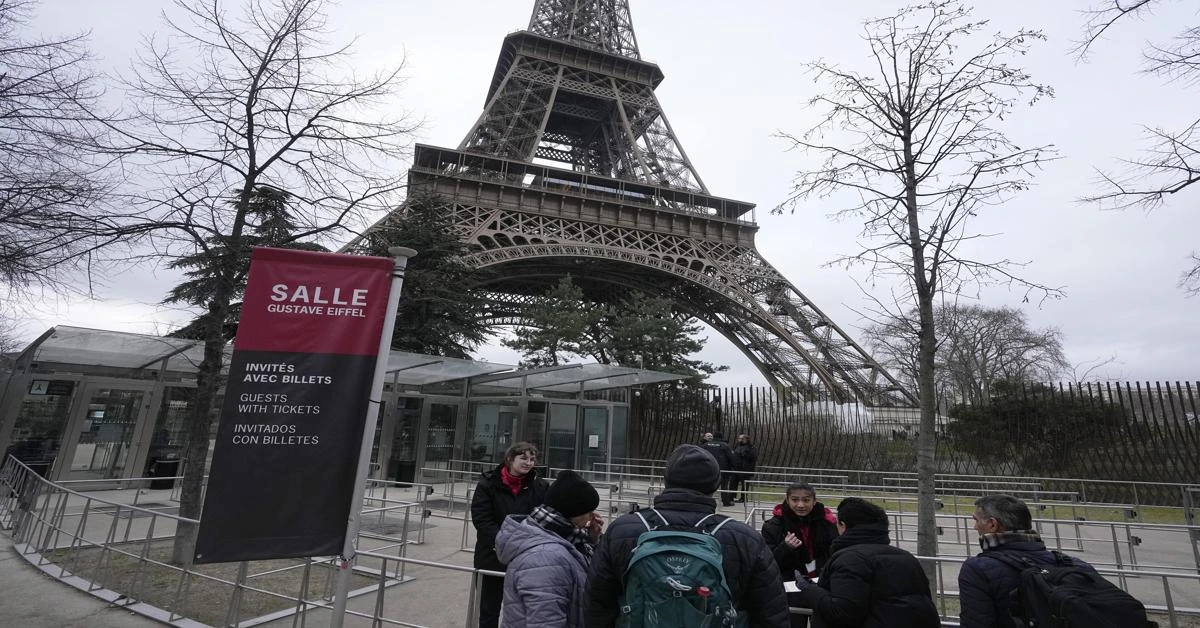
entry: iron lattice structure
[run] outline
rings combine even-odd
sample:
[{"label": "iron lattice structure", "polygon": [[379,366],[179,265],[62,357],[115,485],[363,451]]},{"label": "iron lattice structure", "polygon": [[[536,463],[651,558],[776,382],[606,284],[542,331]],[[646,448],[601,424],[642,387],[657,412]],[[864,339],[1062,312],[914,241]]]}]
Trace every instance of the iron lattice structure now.
[{"label": "iron lattice structure", "polygon": [[496,270],[486,289],[509,296],[488,315],[496,322],[520,323],[520,300],[538,295],[567,274],[591,297],[601,301],[631,287],[670,297],[681,311],[703,320],[740,348],[773,386],[816,398],[890,406],[912,406],[916,399],[850,337],[763,258],[754,245],[753,204],[712,196],[678,141],[654,92],[664,76],[657,65],[641,60],[626,0],[537,0],[528,28],[505,37],[482,113],[457,149],[418,145],[409,175],[410,189],[437,194],[450,203],[461,236],[474,248],[469,263]]}]

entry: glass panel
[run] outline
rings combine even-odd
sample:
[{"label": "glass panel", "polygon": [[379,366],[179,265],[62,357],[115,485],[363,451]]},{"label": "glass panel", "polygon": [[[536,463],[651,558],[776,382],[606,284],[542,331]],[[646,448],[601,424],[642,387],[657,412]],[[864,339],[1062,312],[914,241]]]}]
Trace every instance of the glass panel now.
[{"label": "glass panel", "polygon": [[527,407],[526,421],[524,431],[520,436],[521,439],[532,443],[537,446],[539,451],[545,451],[545,436],[547,403],[544,401],[529,401]]},{"label": "glass panel", "polygon": [[[587,472],[602,471],[606,469],[604,463],[608,462],[609,435],[608,430],[608,412],[606,407],[583,407],[583,427],[581,435],[582,469]],[[594,474],[590,473],[584,477],[591,479],[599,479]]]},{"label": "glass panel", "polygon": [[[626,468],[628,456],[628,406],[612,406],[612,414],[610,462],[613,464],[609,468],[614,471],[627,472]],[[614,481],[619,478],[609,478]]]},{"label": "glass panel", "polygon": [[383,427],[388,410],[388,403],[386,399],[381,399],[378,414],[375,418],[376,420],[369,460],[369,464],[368,477],[373,478],[381,477],[380,468],[379,451]]},{"label": "glass panel", "polygon": [[[175,353],[182,349],[201,344],[195,340],[162,337],[123,332],[99,330],[56,325],[54,334],[38,347],[34,361],[136,368],[159,360],[164,356]],[[171,370],[193,370],[187,360],[171,359]]]},{"label": "glass panel", "polygon": [[146,392],[137,390],[93,389],[87,404],[79,437],[73,456],[68,479],[104,479],[119,478],[124,470],[143,397]]},{"label": "glass panel", "polygon": [[47,474],[61,447],[63,429],[67,422],[75,382],[64,380],[35,380],[19,409],[12,436],[12,443],[5,453],[11,454],[43,475]]},{"label": "glass panel", "polygon": [[[406,397],[397,399],[397,415],[393,435],[393,440],[386,478],[404,482],[413,481],[415,477],[416,462],[416,439],[423,400],[419,398]],[[451,442],[453,437],[453,432],[451,432]]]},{"label": "glass panel", "polygon": [[514,442],[513,437],[514,423],[519,407],[515,402],[477,402],[473,404],[472,424],[469,431],[467,447],[467,460],[500,463],[506,451]]},{"label": "glass panel", "polygon": [[186,440],[187,421],[190,416],[197,392],[195,388],[169,387],[165,390],[163,402],[160,406],[143,472],[143,477],[166,477],[179,475],[178,461],[182,458],[184,444]]},{"label": "glass panel", "polygon": [[562,404],[551,404],[551,409],[546,464],[553,469],[575,469],[575,464],[576,427],[578,406]]},{"label": "glass panel", "polygon": [[440,469],[449,468],[449,461],[454,458],[454,440],[457,427],[457,405],[436,403],[430,404],[429,424],[427,432],[425,466]]}]

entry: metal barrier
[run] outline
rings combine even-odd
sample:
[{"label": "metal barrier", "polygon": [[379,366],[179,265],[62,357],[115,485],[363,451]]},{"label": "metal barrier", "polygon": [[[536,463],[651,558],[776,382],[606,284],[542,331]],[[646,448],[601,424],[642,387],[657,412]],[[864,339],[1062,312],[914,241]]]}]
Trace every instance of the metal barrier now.
[{"label": "metal barrier", "polygon": [[[197,588],[206,583],[219,585],[225,594],[213,624],[239,626],[254,618],[243,617],[246,600],[255,595],[275,599],[302,623],[313,612],[327,612],[333,607],[327,577],[324,582],[316,575],[336,568],[330,559],[311,559],[280,567],[253,562],[237,564],[237,572],[221,578],[156,557],[153,546],[172,538],[179,517],[151,504],[140,490],[106,491],[104,499],[48,482],[11,458],[0,470],[0,526],[11,529],[16,549],[30,562],[63,581],[88,577],[80,587],[96,595],[107,595],[112,603],[169,623],[183,623]],[[442,625],[457,624],[457,613],[464,613],[463,626],[473,626],[477,581],[483,575],[499,575],[458,565],[408,556],[408,548],[419,543],[410,536],[409,523],[424,520],[428,496],[437,494],[437,485],[381,482],[369,487],[364,522],[402,513],[403,533],[396,537],[367,530],[360,534],[356,571],[371,581],[358,589],[348,612],[378,625],[418,625],[392,607],[410,604],[423,611],[456,614]],[[1067,527],[1068,536],[1058,537],[1047,531],[1048,546],[1077,539],[1092,551],[1110,543],[1118,556],[1115,566],[1094,562],[1101,572],[1132,592],[1171,626],[1177,626],[1184,616],[1200,615],[1200,577],[1190,565],[1160,567],[1138,561],[1129,536],[1191,534],[1195,527],[1131,522],[1079,522],[1082,535]],[[461,591],[470,603],[450,609],[420,606],[428,601],[406,594],[388,596],[396,584],[413,580],[411,569],[464,574]],[[936,565],[937,602],[946,625],[956,625],[956,570],[966,556],[924,557]],[[284,571],[297,574],[303,585],[295,596],[282,595],[262,583]],[[162,573],[170,573],[171,597],[157,609],[141,601]],[[965,515],[940,514],[938,519],[968,548],[972,531]],[[906,544],[914,515],[907,511],[891,513],[898,544]],[[772,507],[748,506],[747,522],[756,527]],[[629,500],[624,489],[610,493],[609,502]],[[1054,523],[1073,523],[1039,518],[1038,526],[1046,531]],[[123,578],[115,578],[122,564],[136,566]],[[408,490],[418,493],[411,502],[397,498]]]}]

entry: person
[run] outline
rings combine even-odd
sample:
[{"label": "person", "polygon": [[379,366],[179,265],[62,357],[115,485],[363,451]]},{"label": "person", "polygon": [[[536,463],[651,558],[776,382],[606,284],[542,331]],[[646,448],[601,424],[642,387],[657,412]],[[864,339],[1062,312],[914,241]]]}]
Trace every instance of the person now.
[{"label": "person", "polygon": [[[1040,564],[1051,565],[1057,563],[1054,554],[1047,549],[1033,526],[1031,513],[1023,501],[1010,495],[997,494],[981,497],[975,501],[974,526],[983,552],[963,562],[958,579],[960,595],[960,627],[965,628],[1008,628],[1015,625],[1013,616],[1017,599],[1016,591],[1020,583],[1020,572],[994,556],[998,551],[1018,553]],[[1095,573],[1095,568],[1080,559],[1069,557],[1071,563]]]},{"label": "person", "polygon": [[[539,450],[529,442],[516,442],[507,450],[504,461],[493,470],[483,473],[472,497],[471,510],[472,522],[477,532],[473,563],[475,568],[501,572],[506,569],[495,552],[495,540],[503,522],[508,515],[531,513],[536,506],[543,504],[550,484],[537,477],[536,466]],[[479,595],[479,628],[497,628],[503,599],[503,578],[484,575],[481,580]]]},{"label": "person", "polygon": [[718,463],[721,473],[720,485],[719,487],[722,506],[728,507],[733,505],[732,494],[728,490],[732,481],[734,466],[733,453],[728,443],[724,440],[721,432],[706,432],[703,445],[715,459]]},{"label": "person", "polygon": [[787,487],[784,501],[774,507],[773,516],[762,524],[761,534],[770,548],[784,581],[794,581],[797,574],[810,579],[817,579],[830,556],[833,541],[837,537],[836,518],[833,512],[817,499],[815,487],[803,482],[794,482]]},{"label": "person", "polygon": [[748,482],[753,477],[756,467],[757,454],[749,436],[746,434],[742,434],[737,437],[736,445],[733,449],[733,456],[736,473],[732,481],[731,492],[735,503],[745,503],[749,493]]},{"label": "person", "polygon": [[507,628],[582,628],[588,568],[595,544],[601,533],[604,520],[595,513],[600,500],[597,490],[575,472],[563,469],[548,489],[544,505],[537,506],[529,516],[511,515],[506,518],[496,539],[496,549],[499,559],[507,565],[503,598],[503,625]]},{"label": "person", "polygon": [[[727,520],[713,533],[722,546],[723,571],[736,608],[749,616],[749,624],[757,628],[784,628],[788,626],[788,610],[777,566],[761,536],[748,526],[736,520]],[[663,492],[655,497],[653,508],[673,526],[693,526],[716,513],[716,502],[711,496],[720,486],[720,468],[715,458],[703,447],[687,444],[676,448],[667,459]],[[626,570],[639,537],[647,529],[637,513],[628,513],[613,521],[597,546],[590,571],[586,623],[587,628],[608,628],[616,625],[621,612],[618,601],[624,589]]]},{"label": "person", "polygon": [[918,560],[907,551],[890,545],[888,515],[880,506],[859,498],[850,497],[843,500],[837,507],[837,528],[839,535],[832,543],[832,554],[816,584],[805,578],[797,578],[798,593],[788,594],[795,605],[812,609],[812,624],[814,628],[936,628],[942,624],[930,591],[929,581]]}]

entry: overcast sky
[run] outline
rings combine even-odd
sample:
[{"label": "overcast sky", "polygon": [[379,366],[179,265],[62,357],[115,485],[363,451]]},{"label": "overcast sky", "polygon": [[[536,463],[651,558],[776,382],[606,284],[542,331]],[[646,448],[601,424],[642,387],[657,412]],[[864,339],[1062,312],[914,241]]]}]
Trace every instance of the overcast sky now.
[{"label": "overcast sky", "polygon": [[[1074,200],[1094,189],[1094,168],[1115,168],[1117,158],[1137,155],[1143,124],[1177,128],[1195,119],[1200,90],[1138,74],[1144,42],[1168,40],[1181,26],[1200,22],[1193,2],[1164,0],[1158,13],[1146,20],[1124,23],[1096,48],[1088,63],[1077,63],[1067,50],[1082,32],[1085,17],[1079,13],[1099,0],[1008,0],[978,3],[976,16],[991,19],[990,29],[1041,28],[1049,38],[1023,59],[1035,80],[1054,86],[1057,97],[1016,113],[1004,129],[1018,145],[1055,143],[1063,156],[1038,175],[1035,188],[976,220],[975,231],[1000,234],[971,250],[979,257],[1030,261],[1023,274],[1037,282],[1065,289],[1066,299],[1023,305],[1021,293],[993,287],[980,293],[982,305],[1022,307],[1034,326],[1060,328],[1072,364],[1116,357],[1100,374],[1114,379],[1199,380],[1200,298],[1189,298],[1175,285],[1198,241],[1200,189],[1153,211],[1104,212]],[[802,104],[821,87],[801,72],[801,63],[819,58],[857,69],[869,61],[861,21],[892,14],[903,3],[883,0],[832,2],[693,0],[629,0],[642,57],[659,64],[666,76],[657,93],[674,130],[712,194],[757,203],[758,250],[796,286],[856,339],[865,323],[857,313],[870,305],[858,286],[867,280],[863,270],[823,267],[840,253],[855,252],[859,225],[829,221],[834,204],[813,200],[782,216],[768,213],[787,196],[794,171],[817,165],[819,157],[786,151],[787,143],[771,136],[779,130],[801,133],[815,121]],[[426,119],[417,141],[455,147],[480,113],[503,35],[526,27],[534,0],[346,0],[331,9],[332,42],[357,39],[356,65],[366,70],[404,64],[407,79],[394,105]],[[176,280],[168,271],[146,269],[113,278],[94,301],[40,302],[22,330],[29,338],[58,323],[156,334],[181,323],[188,315],[155,305]],[[161,28],[160,13],[171,4],[162,0],[43,0],[32,30],[49,36],[87,30],[101,70],[126,68],[141,39]],[[732,368],[711,380],[724,386],[762,383],[756,371],[726,339],[712,332],[704,357]],[[488,360],[515,363],[515,354],[493,346],[479,351]]]}]

